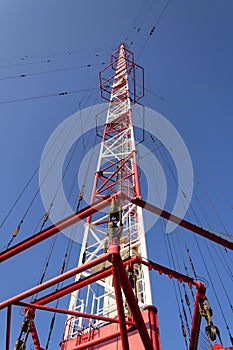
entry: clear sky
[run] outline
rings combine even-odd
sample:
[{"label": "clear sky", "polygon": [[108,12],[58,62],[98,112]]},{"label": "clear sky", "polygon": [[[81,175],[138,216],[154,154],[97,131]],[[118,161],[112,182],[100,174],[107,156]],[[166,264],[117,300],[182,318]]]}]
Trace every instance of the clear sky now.
[{"label": "clear sky", "polygon": [[[145,87],[154,93],[148,93],[142,103],[162,113],[176,128],[184,140],[190,153],[195,173],[200,177],[228,230],[232,234],[232,211],[224,197],[233,205],[232,171],[233,95],[233,48],[232,44],[233,30],[233,3],[229,0],[199,0],[193,1],[171,0],[161,18],[159,17],[168,1],[163,0],[132,0],[115,2],[104,0],[71,0],[29,1],[0,0],[0,151],[1,159],[0,188],[1,222],[12,204],[39,163],[43,149],[50,135],[57,126],[77,109],[79,105],[91,92],[74,92],[83,89],[98,88],[98,71],[108,62],[110,53],[123,41],[134,51],[137,63],[145,68]],[[37,283],[41,262],[39,256],[46,256],[46,243],[31,253],[25,253],[8,263],[4,263],[1,272],[2,286],[0,296],[1,301]],[[173,305],[168,305],[169,293],[162,301],[161,310],[166,314],[162,316],[161,330],[164,349],[185,348],[180,330],[176,331],[174,327],[179,321],[177,310]],[[19,221],[38,185],[38,176],[24,199],[1,228],[1,250],[9,240],[11,233]],[[42,206],[38,204],[24,230],[33,232],[39,219],[43,214]],[[57,332],[57,339],[52,339],[50,350],[56,349],[62,334]],[[207,215],[211,216],[214,228],[216,212],[207,208]],[[1,310],[0,319],[0,328],[4,330],[5,313]],[[150,247],[149,258],[157,261],[156,252]],[[19,332],[20,323],[13,326],[14,336]],[[103,102],[98,96],[97,100],[89,100],[87,104]],[[19,308],[15,310],[17,320],[21,320],[19,316]],[[73,92],[63,96],[56,96],[62,92]],[[1,330],[0,343],[3,343],[4,334]],[[156,26],[154,33],[149,37],[151,29]],[[228,289],[233,288],[229,282],[226,285]],[[225,345],[230,345],[227,336]],[[159,286],[153,282],[154,290]],[[155,300],[158,296],[158,292],[154,292]],[[59,324],[61,332],[63,320]],[[164,102],[155,95],[163,97]],[[221,230],[219,222],[216,229]],[[166,337],[168,329],[171,335]]]}]

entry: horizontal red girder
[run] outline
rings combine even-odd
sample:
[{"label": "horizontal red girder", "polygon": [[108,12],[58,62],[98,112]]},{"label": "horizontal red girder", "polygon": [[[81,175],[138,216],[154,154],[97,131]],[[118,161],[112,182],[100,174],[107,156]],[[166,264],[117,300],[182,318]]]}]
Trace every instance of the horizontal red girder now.
[{"label": "horizontal red girder", "polygon": [[[7,306],[17,303],[22,300],[50,287],[75,275],[91,268],[105,261],[109,260],[110,254],[106,253],[92,261],[88,262],[65,273],[54,278],[17,295],[11,298],[0,303],[0,310]],[[53,301],[72,292],[100,279],[111,275],[111,268],[105,269],[107,270],[100,271],[94,275],[91,275],[79,281],[70,284],[64,287],[57,291],[44,296],[38,300],[33,303],[38,304],[45,304],[49,302]],[[154,269],[169,276],[171,278],[175,278],[179,280],[187,283],[190,285],[199,286],[197,282],[192,279],[192,278],[175,271],[164,266],[158,264],[151,261],[147,261],[143,259],[139,256],[135,256],[130,259],[123,262],[124,266],[136,263],[140,264],[142,263],[148,266],[149,269]]]},{"label": "horizontal red girder", "polygon": [[0,253],[0,263],[10,258],[44,240],[63,230],[68,227],[73,225],[79,221],[91,216],[91,215],[109,205],[113,197],[114,198],[120,197],[131,200],[131,202],[151,212],[177,224],[193,232],[198,234],[223,246],[233,251],[233,243],[221,237],[217,236],[206,230],[174,215],[158,207],[140,199],[136,197],[129,199],[128,195],[123,193],[117,193],[110,196],[104,196],[103,198],[89,206],[88,206],[53,225],[35,234],[21,242],[6,250]]},{"label": "horizontal red girder", "polygon": [[199,287],[199,284],[192,278],[188,276],[178,272],[166,267],[151,261],[142,259],[142,264],[147,265],[150,270],[153,269],[157,271],[161,274],[165,274],[169,276],[169,278],[175,278],[181,282],[189,283],[187,284],[190,286],[194,285],[195,287]]},{"label": "horizontal red girder", "polygon": [[[46,304],[62,297],[73,292],[74,291],[96,282],[97,281],[106,278],[112,274],[112,272],[111,267],[110,267],[103,270],[101,270],[96,273],[81,279],[81,280],[75,282],[47,295],[42,297],[34,302],[41,305]],[[134,256],[134,257],[123,262],[124,266],[131,264],[133,264],[139,262],[139,258],[138,256]],[[108,253],[108,261],[110,256]],[[93,260],[94,261],[98,259]]]},{"label": "horizontal red girder", "polygon": [[104,198],[96,202],[91,205],[86,207],[51,226],[31,236],[23,241],[4,251],[0,253],[0,262],[2,262],[27,249],[44,240],[71,226],[93,214],[100,210],[109,205],[109,203],[113,197],[105,196]]},{"label": "horizontal red girder", "polygon": [[33,295],[39,292],[56,284],[76,275],[95,266],[108,260],[109,254],[108,255],[107,253],[102,255],[94,260],[86,263],[69,271],[62,274],[52,279],[34,287],[24,292],[5,301],[1,303],[0,304],[0,309],[2,309],[7,306],[15,303],[23,299]]},{"label": "horizontal red girder", "polygon": [[[47,311],[59,313],[69,315],[80,317],[89,318],[100,320],[113,323],[119,323],[119,319],[102,316],[93,314],[89,314],[75,311],[52,307],[41,305],[34,303],[21,302],[17,302],[16,305],[18,305],[31,308],[34,309],[39,309]],[[126,319],[126,324],[129,325],[134,325],[136,324],[132,321],[127,321]]]},{"label": "horizontal red girder", "polygon": [[[41,284],[34,287],[11,298],[0,303],[0,309],[2,309],[9,305],[14,304],[20,301],[52,286],[69,278],[87,270],[104,262],[109,260],[109,255],[110,254],[106,253],[95,259],[71,270],[67,272]],[[106,278],[112,274],[110,266],[108,269],[99,271],[98,273],[89,276],[81,280],[64,287],[57,291],[47,295],[34,302],[40,304],[46,304],[72,292],[73,291],[81,288],[103,278]],[[124,266],[133,263],[140,263],[140,257],[136,256],[128,260],[124,261]]]},{"label": "horizontal red girder", "polygon": [[164,210],[160,209],[160,208],[145,201],[136,197],[131,199],[131,202],[153,213],[179,225],[180,226],[185,228],[197,234],[217,243],[231,250],[233,250],[233,242],[228,241],[223,238],[213,234],[210,232],[185,220],[178,217]]},{"label": "horizontal red girder", "polygon": [[40,298],[40,299],[36,300],[35,303],[42,305],[49,303],[75,291],[76,291],[100,280],[109,277],[112,273],[110,268],[109,268],[105,270],[102,270],[94,274],[81,279],[78,281],[72,283],[58,290]]}]

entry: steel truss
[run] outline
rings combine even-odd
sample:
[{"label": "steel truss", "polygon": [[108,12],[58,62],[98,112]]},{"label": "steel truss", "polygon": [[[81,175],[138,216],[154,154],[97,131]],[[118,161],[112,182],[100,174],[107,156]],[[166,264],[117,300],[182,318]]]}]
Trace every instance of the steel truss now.
[{"label": "steel truss", "polygon": [[[144,92],[137,89],[136,79],[141,77],[143,86],[143,69],[134,63],[134,55],[122,44],[118,50],[111,55],[111,63],[100,72],[100,85],[102,97],[110,100],[94,182],[90,205],[8,249],[0,253],[0,263],[54,235],[79,221],[86,219],[83,242],[78,267],[73,269],[20,294],[0,303],[0,309],[7,308],[6,350],[10,350],[11,317],[13,305],[25,306],[25,319],[29,325],[35,349],[42,350],[34,319],[35,311],[44,310],[68,315],[60,350],[91,349],[98,345],[101,350],[113,350],[112,345],[120,335],[122,350],[132,349],[137,343],[137,349],[161,350],[157,313],[156,309],[152,304],[149,270],[154,270],[185,283],[196,288],[196,293],[189,350],[196,350],[201,320],[201,310],[206,298],[204,284],[173,270],[146,259],[147,255],[142,212],[143,208],[228,248],[233,250],[233,243],[213,234],[206,230],[142,200],[141,196],[131,110],[131,105],[143,96]],[[29,303],[25,299],[61,282],[76,275],[75,281]],[[72,293],[68,310],[50,307],[46,304]],[[85,298],[80,296],[81,289],[85,293]]]},{"label": "steel truss", "polygon": [[[148,260],[148,261],[140,256],[136,256],[122,260],[117,243],[113,243],[109,245],[108,251],[109,252],[94,260],[41,284],[4,302],[0,303],[0,309],[8,308],[7,318],[6,341],[6,350],[10,350],[10,341],[11,311],[12,305],[24,306],[30,320],[34,319],[35,310],[44,310],[63,314],[67,314],[71,317],[83,317],[86,319],[96,320],[110,324],[119,324],[120,333],[110,335],[111,339],[120,335],[123,340],[122,345],[122,349],[129,349],[128,344],[128,332],[137,329],[141,338],[143,344],[146,349],[160,349],[160,342],[157,318],[157,311],[155,307],[147,306],[152,318],[152,322],[155,327],[150,339],[147,330],[148,327],[145,323],[126,270],[127,266],[142,265],[146,266],[150,270],[156,270],[160,274],[164,274],[171,278],[178,279],[180,283],[183,282],[196,288],[196,296],[190,341],[190,350],[196,349],[201,317],[200,312],[200,305],[205,301],[205,288],[204,284],[178,272]],[[114,318],[85,313],[46,306],[46,304],[68,294],[73,290],[79,290],[96,281],[100,280],[109,276],[113,276],[116,299],[118,311],[118,317]],[[37,300],[31,303],[25,302],[22,300],[31,296],[73,276],[84,271],[90,271],[90,268],[99,266],[104,262],[108,262],[109,266],[92,274],[87,278],[68,285],[53,293],[48,294]],[[88,348],[93,345],[102,344],[107,341],[106,337],[88,340],[84,336],[85,342],[75,347],[65,347],[67,339],[63,339],[61,343],[61,349],[81,349]],[[125,318],[122,305],[123,301],[122,290],[132,314],[132,319]],[[33,338],[35,349],[42,350],[39,339],[34,322],[31,334]],[[80,332],[79,337],[86,335]]]},{"label": "steel truss", "polygon": [[[128,266],[134,264],[147,266],[151,270],[156,270],[160,274],[164,274],[171,278],[175,278],[182,282],[195,287],[197,291],[192,324],[192,333],[190,339],[189,350],[195,350],[197,347],[197,342],[200,326],[201,318],[199,306],[205,299],[205,286],[200,282],[195,281],[191,278],[178,272],[151,261],[147,261],[139,256],[132,257],[134,258],[122,260],[118,250],[111,253],[111,246],[108,252],[93,260],[60,275],[16,296],[0,303],[0,309],[7,308],[6,350],[10,350],[11,319],[12,315],[12,306],[15,305],[25,306],[25,313],[30,309],[32,319],[36,309],[65,314],[76,317],[81,317],[87,319],[96,320],[110,324],[120,323],[121,313],[117,318],[105,317],[100,315],[83,313],[76,311],[48,307],[46,304],[84,287],[92,283],[112,275],[114,266],[112,261],[116,261],[115,265],[119,263],[120,273],[120,283],[124,284],[126,277],[123,277],[123,282],[121,278],[122,271]],[[60,225],[69,226],[80,220],[80,214],[83,220],[90,215],[90,210],[95,212],[97,207],[99,207],[100,201],[78,212],[71,217],[65,219],[55,225],[44,230],[30,239],[20,243],[10,249],[1,253],[5,260],[38,243],[44,239],[51,237],[51,230],[54,230],[53,234],[58,233]],[[71,277],[84,272],[90,272],[90,269],[105,262],[109,262],[109,266],[90,275],[86,278],[80,280],[61,288],[55,293],[48,294],[32,303],[23,302],[23,300],[60,282],[65,281]],[[119,193],[101,201],[101,208],[108,206],[112,199],[121,197],[126,198],[126,194]],[[157,214],[158,209],[163,214],[162,210],[150,204],[146,205],[143,201],[138,199],[137,204]],[[156,334],[152,333],[152,343],[153,349],[160,349],[158,346],[159,342],[158,325],[156,328]],[[34,326],[33,336],[35,349],[44,350],[40,344],[39,337]],[[136,327],[135,321],[125,319],[125,324],[129,327]],[[185,221],[186,224],[190,224],[191,231],[196,232],[196,226]],[[158,324],[157,319],[157,313],[154,313],[154,324]],[[126,328],[126,334],[135,328]],[[134,320],[134,308],[131,304],[132,310],[131,310]],[[212,234],[204,230],[204,234],[209,234],[211,239]],[[116,332],[111,339],[121,334]],[[84,347],[75,347],[81,349],[87,347],[86,341]],[[130,283],[127,288],[133,290]],[[119,282],[117,288],[117,292],[119,295]],[[180,224],[184,221],[178,218]],[[104,340],[99,340],[99,345]],[[136,200],[132,198],[132,203]],[[171,215],[170,219],[174,220]],[[110,340],[106,338],[104,341]],[[113,249],[116,250],[116,245]],[[227,247],[232,249],[232,246]],[[133,297],[131,292],[130,297]]]},{"label": "steel truss", "polygon": [[[100,72],[100,85],[102,94],[109,91],[109,106],[102,139],[91,199],[91,204],[100,199],[120,193],[124,193],[129,197],[141,197],[140,189],[131,108],[131,101],[136,102],[143,95],[137,95],[136,88],[136,70],[140,71],[143,77],[143,69],[135,64],[133,54],[122,45],[111,57],[111,63]],[[141,207],[135,205],[121,195],[111,200],[109,212],[104,213],[99,212],[88,217],[84,231],[84,236],[78,266],[82,265],[84,261],[90,262],[105,252],[109,244],[116,241],[119,245],[122,258],[138,255],[147,256],[144,227]],[[108,317],[116,317],[119,309],[115,300],[116,296],[112,276],[97,281],[97,287],[89,286],[81,297],[79,291],[72,292],[69,309],[83,312],[89,310],[89,312]],[[135,266],[129,273],[131,277],[131,282],[134,286],[134,290],[140,307],[152,304],[152,295],[148,270],[143,266]],[[67,322],[65,337],[69,339],[75,336],[79,330],[83,329],[85,322],[81,317]],[[122,300],[122,312],[127,315],[130,311],[126,302]],[[91,276],[86,272],[76,276],[76,281]],[[133,75],[133,85],[132,87],[129,77]],[[100,324],[97,320],[94,324],[96,328]],[[129,94],[133,89],[133,97]]]}]

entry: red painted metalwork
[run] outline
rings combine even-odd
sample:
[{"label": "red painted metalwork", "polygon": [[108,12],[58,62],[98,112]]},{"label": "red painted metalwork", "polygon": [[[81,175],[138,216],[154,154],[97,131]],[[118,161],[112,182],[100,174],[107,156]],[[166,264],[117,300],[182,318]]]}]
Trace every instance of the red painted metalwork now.
[{"label": "red painted metalwork", "polygon": [[[109,253],[105,255],[102,259],[97,259],[91,263],[84,264],[83,269],[85,269],[100,263],[100,262],[108,260],[113,260],[115,267],[119,270],[122,287],[126,296],[127,301],[130,307],[136,325],[145,343],[146,348],[153,349],[151,346],[150,340],[148,340],[148,334],[143,320],[134,295],[125,269],[125,265],[137,263],[147,263],[149,268],[153,268],[168,275],[188,283],[192,283],[197,287],[197,283],[190,279],[185,280],[185,276],[167,268],[149,261],[150,262],[144,262],[141,257],[135,257],[123,263],[119,254],[117,253],[118,249],[115,245],[109,249]],[[13,298],[5,304],[1,302],[1,307],[15,303],[21,305],[36,309],[41,309],[74,315],[84,316],[94,318],[91,314],[87,315],[76,312],[73,312],[65,310],[48,307],[44,307],[40,304],[46,301],[48,302],[56,299],[59,295],[53,294],[49,300],[45,297],[40,300],[33,303],[28,303],[20,302],[18,301],[33,294],[39,290],[35,287],[29,293],[27,292]],[[151,323],[157,327],[151,327],[156,330],[156,335],[158,332],[157,320]],[[157,349],[159,349],[159,338],[154,335],[153,339],[156,339]],[[99,272],[95,278],[102,278],[104,272]],[[78,280],[76,288],[81,288],[83,283]],[[112,322],[111,318],[98,317],[106,321]],[[67,295],[70,291],[67,287],[62,294]],[[85,281],[85,284],[92,282],[91,277]],[[44,284],[40,287],[42,291],[48,284]],[[126,325],[134,325],[130,321],[126,321]],[[108,268],[108,275],[112,273],[112,269]],[[114,320],[113,323],[118,323],[120,320]],[[51,286],[55,283],[53,278]]]},{"label": "red painted metalwork", "polygon": [[233,350],[233,347],[230,347],[224,348],[222,345],[216,344],[213,346],[213,350]]},{"label": "red painted metalwork", "polygon": [[121,291],[120,278],[118,267],[119,266],[114,266],[112,269],[114,287],[118,314],[119,315],[120,327],[120,333],[122,345],[123,350],[129,350],[129,345],[127,333],[126,322],[125,318],[123,300]]},{"label": "red painted metalwork", "polygon": [[152,350],[153,350],[152,344],[150,339],[140,310],[131,285],[126,271],[120,256],[119,254],[114,254],[112,258],[113,264],[113,266],[119,269],[120,278],[121,282],[121,286],[123,290],[128,304],[132,314],[139,333],[143,342],[145,349]]},{"label": "red painted metalwork", "polygon": [[[80,345],[73,347],[72,346],[72,350],[76,350],[89,349],[96,345],[100,345],[102,348],[101,344],[103,344],[110,340],[114,339],[120,336],[121,334],[121,332],[117,332],[113,333],[111,332],[104,336],[91,341],[85,342],[81,345]],[[127,334],[135,329],[133,328],[135,327],[131,327],[127,329],[126,328]],[[70,350],[70,349],[68,344],[68,348],[66,347],[65,346],[64,350]],[[63,347],[61,347],[61,350],[63,350]]]},{"label": "red painted metalwork", "polygon": [[[134,62],[134,54],[130,51],[124,45],[124,49],[126,68],[126,72],[128,76],[128,81],[132,79],[132,85],[130,88],[131,93],[130,98],[133,103],[135,103],[139,100],[144,96],[144,68]],[[112,89],[113,82],[115,78],[115,72],[117,68],[120,51],[122,44],[111,56],[111,63],[101,70],[100,75],[99,73],[100,83],[101,97],[110,102],[111,97]],[[119,74],[123,72],[124,68],[120,69],[118,71]],[[137,73],[137,78],[136,76]],[[140,85],[140,90],[139,88]]]},{"label": "red painted metalwork", "polygon": [[196,297],[194,306],[194,310],[192,322],[192,326],[191,333],[190,337],[189,350],[193,350],[197,349],[199,333],[200,331],[201,320],[200,307],[203,303],[206,298],[205,294],[206,288],[204,284],[200,282],[196,282],[197,289],[196,292]]},{"label": "red painted metalwork", "polygon": [[10,339],[11,323],[12,309],[12,305],[9,305],[7,309],[7,314],[6,331],[6,341],[5,350],[10,350]]},{"label": "red painted metalwork", "polygon": [[[86,207],[64,219],[53,225],[33,235],[27,239],[0,253],[0,263],[33,246],[69,227],[82,220],[83,220],[94,213],[104,208],[109,205],[109,203],[113,197],[106,195],[103,199],[96,202],[91,205]],[[114,195],[117,196],[117,194]]]},{"label": "red painted metalwork", "polygon": [[153,213],[177,224],[180,226],[185,228],[218,244],[223,246],[231,250],[233,250],[233,242],[231,242],[208,231],[187,221],[176,216],[158,207],[147,202],[142,200],[141,198],[136,197],[131,199],[131,202]]},{"label": "red painted metalwork", "polygon": [[[31,309],[35,309],[42,310],[59,313],[69,315],[94,319],[101,320],[107,322],[115,323],[119,323],[119,319],[115,318],[106,317],[98,315],[92,314],[83,313],[81,312],[64,309],[46,306],[45,305],[41,305],[35,302],[33,303],[24,302],[18,301],[20,302],[14,303],[17,305],[27,307]],[[133,326],[136,324],[132,321],[127,321],[126,319],[126,325]]]},{"label": "red painted metalwork", "polygon": [[[34,321],[34,314],[37,309],[90,319],[100,320],[106,323],[97,330],[91,329],[91,325],[75,338],[70,339],[64,338],[61,343],[61,350],[70,350],[93,349],[97,347],[102,350],[113,350],[119,336],[121,339],[121,345],[120,349],[125,350],[134,349],[161,350],[157,311],[154,306],[148,306],[145,311],[140,309],[126,270],[126,266],[143,265],[147,266],[149,270],[154,269],[161,274],[165,274],[170,278],[174,278],[196,288],[196,295],[190,340],[189,350],[196,350],[198,342],[201,321],[200,306],[206,298],[204,284],[178,272],[136,255],[123,261],[120,254],[119,242],[113,238],[109,243],[108,252],[82,265],[0,303],[0,309],[7,307],[6,350],[10,350],[11,313],[13,305],[25,306],[26,315],[32,320],[31,331],[35,350],[42,350]],[[52,236],[83,219],[87,219],[87,224],[91,224],[93,215],[110,204],[113,198],[134,204],[175,223],[191,231],[228,248],[233,250],[233,243],[213,234],[206,230],[142,200],[141,195],[136,152],[133,142],[129,142],[130,148],[129,152],[115,161],[110,162],[106,165],[102,165],[96,173],[94,183],[90,205],[66,218],[8,249],[0,254],[0,262],[4,261]],[[122,45],[112,55],[110,64],[100,72],[100,85],[102,97],[109,99],[110,94],[109,113],[119,104],[130,100],[134,103],[144,95],[143,68],[134,63],[134,55]],[[103,280],[112,275],[117,309],[117,318],[109,317],[76,311],[50,307],[44,304],[49,303],[100,280]],[[113,119],[109,118],[105,126],[102,141],[102,145],[112,137],[127,130],[127,141],[133,140],[133,131],[131,134],[132,120],[131,110],[129,107],[124,113]],[[67,285],[28,304],[22,300],[31,296],[69,278],[98,266],[107,261],[109,266],[100,269],[77,281]],[[136,71],[140,72],[142,80],[142,92],[138,94],[136,80]],[[125,314],[122,290],[130,313],[129,320]],[[129,75],[133,73],[133,87],[129,89]],[[102,220],[98,224],[106,225],[109,220]],[[137,213],[132,211],[132,215],[137,223]],[[110,77],[105,78],[105,74],[112,70]],[[215,344],[215,349],[225,349]],[[130,96],[130,90],[134,91]],[[112,86],[110,91],[108,85]]]},{"label": "red painted metalwork", "polygon": [[64,287],[57,291],[48,295],[37,300],[36,301],[39,305],[43,305],[44,304],[49,303],[66,295],[71,293],[76,290],[78,290],[95,282],[103,278],[109,277],[111,275],[111,271],[112,270],[108,269],[107,270],[90,276],[83,279],[81,281],[75,282],[65,287]]},{"label": "red painted metalwork", "polygon": [[[119,193],[112,196],[106,196],[107,198],[97,201],[90,206],[87,207],[49,227],[33,235],[27,239],[0,253],[0,263],[10,258],[35,245],[69,227],[81,220],[83,220],[88,217],[88,220],[92,214],[108,206],[113,198],[125,198],[128,196],[123,194]],[[136,198],[131,198],[131,202],[147,210],[168,220],[178,224],[178,225],[187,229],[221,245],[233,251],[233,243],[221,237],[215,235],[207,230],[195,225],[168,212],[139,198],[140,197],[134,197]],[[137,183],[137,193],[141,189]]]},{"label": "red painted metalwork", "polygon": [[39,338],[34,321],[35,314],[35,310],[30,308],[25,307],[25,314],[27,318],[27,319],[31,321],[30,326],[30,330],[33,341],[34,347],[35,350],[45,350],[40,344]]},{"label": "red painted metalwork", "polygon": [[156,270],[160,273],[158,274],[165,274],[169,276],[169,278],[175,278],[180,281],[178,282],[183,282],[188,283],[189,286],[195,285],[193,286],[197,287],[199,286],[198,282],[195,281],[190,277],[186,275],[180,273],[169,268],[168,268],[156,263],[149,260],[141,259],[141,262],[145,265],[151,270],[152,269]]},{"label": "red painted metalwork", "polygon": [[[114,245],[109,247],[109,252],[99,259],[83,265],[82,269],[87,269],[100,263],[107,260],[112,261],[113,265],[119,272],[119,277],[120,283],[126,297],[127,302],[131,310],[134,322],[125,320],[125,325],[132,326],[136,325],[136,326],[146,349],[160,350],[161,348],[158,326],[157,311],[155,307],[148,308],[150,312],[151,334],[151,339],[150,339],[144,322],[125,269],[126,265],[141,263],[147,265],[149,269],[154,269],[171,277],[195,286],[197,289],[197,294],[193,319],[192,330],[192,334],[190,340],[190,350],[196,349],[195,340],[199,331],[200,321],[200,315],[198,307],[200,300],[204,300],[204,294],[205,288],[203,284],[192,279],[175,271],[150,261],[144,261],[141,257],[136,256],[126,261],[122,261],[116,245]],[[123,315],[119,315],[119,319],[115,319],[87,314],[45,306],[42,306],[43,303],[52,301],[61,296],[61,290],[63,295],[66,295],[71,292],[69,288],[61,289],[56,293],[51,294],[49,298],[46,296],[32,303],[21,302],[22,299],[32,295],[40,290],[42,290],[53,284],[55,279],[52,280],[45,283],[19,295],[7,301],[0,304],[0,308],[7,306],[9,307],[13,304],[26,306],[32,310],[40,309],[50,311],[91,318],[98,318],[111,323],[117,323],[121,322]],[[109,336],[87,343],[91,346],[95,344],[100,344],[119,335],[124,338],[129,329],[126,329],[114,335]],[[96,279],[101,279],[105,274],[110,275],[114,269],[108,268],[107,270],[98,272],[96,276],[92,276]],[[91,275],[86,281],[77,281],[75,288],[80,288],[89,283],[93,282]],[[85,349],[84,345],[79,346],[71,349]],[[9,326],[8,328],[6,342],[7,344],[9,341]],[[75,272],[71,269],[72,273],[66,274],[66,279]],[[36,339],[36,331],[34,328],[33,333],[34,339]],[[118,293],[120,292],[119,285],[116,288]],[[9,316],[8,325],[10,322],[10,313]]]},{"label": "red painted metalwork", "polygon": [[159,328],[158,323],[157,308],[154,306],[149,306],[145,309],[149,311],[149,318],[151,325],[151,337],[153,348],[155,350],[161,350],[161,346]]},{"label": "red painted metalwork", "polygon": [[[121,344],[119,340],[120,332],[118,328],[113,328],[111,324],[109,324],[97,330],[92,332],[91,339],[84,339],[87,334],[83,334],[83,341],[75,343],[75,339],[71,340],[67,342],[62,342],[61,350],[87,349],[96,349],[96,346],[100,350],[117,350],[116,349],[122,350]],[[137,349],[144,350],[145,348],[142,343],[139,334],[136,328],[134,327],[127,328],[127,333],[129,341],[129,345],[131,350]],[[153,324],[150,320],[150,314],[155,312],[153,305],[144,310],[142,312],[143,319],[148,328],[148,332],[151,334],[154,330]],[[82,337],[82,335],[79,336]]]},{"label": "red painted metalwork", "polygon": [[[41,242],[46,239],[73,225],[79,221],[84,219],[88,217],[88,219],[96,212],[108,206],[113,198],[127,198],[128,196],[120,192],[116,194],[111,196],[105,196],[105,199],[97,201],[91,205],[82,209],[76,213],[71,215],[55,224],[33,235],[27,239],[0,253],[0,262],[2,262]],[[206,230],[174,215],[160,208],[145,201],[138,197],[134,197],[136,198],[131,198],[131,202],[147,210],[168,220],[178,224],[178,225],[187,229],[221,245],[233,251],[233,243]],[[140,186],[136,181],[137,192],[140,191]]]},{"label": "red painted metalwork", "polygon": [[96,259],[93,261],[87,263],[80,267],[75,268],[52,279],[48,281],[34,287],[20,294],[5,301],[1,303],[0,304],[0,309],[2,309],[23,299],[33,295],[40,292],[41,291],[52,286],[69,278],[74,276],[82,271],[84,271],[105,261],[108,260],[108,254],[105,254],[100,257]]}]

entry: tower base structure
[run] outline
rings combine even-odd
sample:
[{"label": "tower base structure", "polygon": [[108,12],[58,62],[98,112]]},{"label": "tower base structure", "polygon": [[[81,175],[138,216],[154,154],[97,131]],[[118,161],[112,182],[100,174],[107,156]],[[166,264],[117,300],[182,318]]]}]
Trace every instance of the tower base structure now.
[{"label": "tower base structure", "polygon": [[[90,327],[78,333],[76,337],[72,339],[68,340],[63,340],[61,343],[61,350],[74,350],[78,349],[101,350],[123,350],[125,349],[122,344],[121,337],[120,325],[116,323],[111,323],[97,329]],[[141,312],[147,330],[153,340],[153,350],[160,350],[160,338],[158,325],[157,310],[155,306],[149,306]],[[136,327],[132,324],[133,325],[128,325],[126,330],[128,339],[129,349],[145,350],[145,349],[138,331]]]}]

